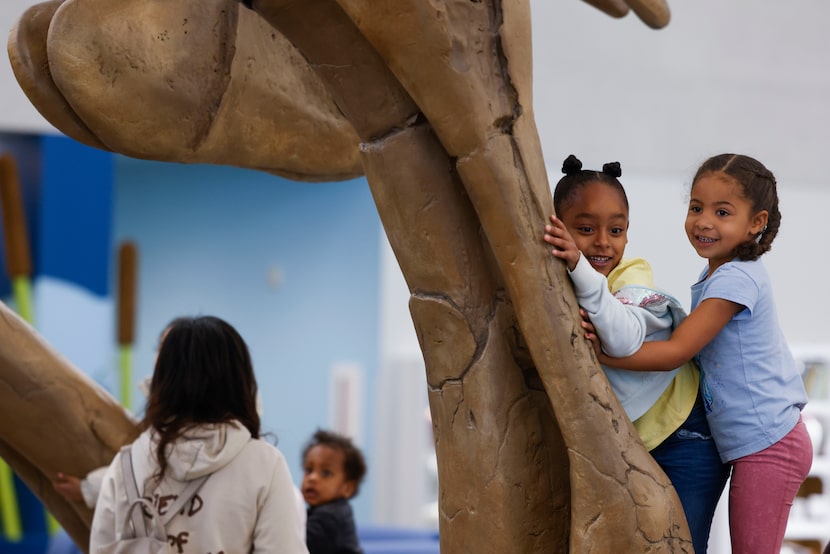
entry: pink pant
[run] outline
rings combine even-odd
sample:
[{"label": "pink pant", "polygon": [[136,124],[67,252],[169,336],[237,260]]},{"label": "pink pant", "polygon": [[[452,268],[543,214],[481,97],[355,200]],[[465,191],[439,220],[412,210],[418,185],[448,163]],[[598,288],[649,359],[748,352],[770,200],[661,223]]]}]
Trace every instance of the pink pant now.
[{"label": "pink pant", "polygon": [[806,478],[812,463],[812,444],[803,421],[799,420],[793,430],[775,444],[761,451],[733,461],[729,499],[729,514],[732,554],[779,554],[781,549],[791,506],[800,486]]}]

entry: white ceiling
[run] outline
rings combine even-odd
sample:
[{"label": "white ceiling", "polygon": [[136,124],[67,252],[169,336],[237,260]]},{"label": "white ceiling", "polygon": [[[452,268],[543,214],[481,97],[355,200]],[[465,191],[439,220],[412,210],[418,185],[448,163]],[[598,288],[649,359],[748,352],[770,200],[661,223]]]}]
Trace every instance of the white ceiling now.
[{"label": "white ceiling", "polygon": [[[534,56],[534,109],[548,167],[554,172],[565,155],[574,152],[596,163],[614,158],[622,161],[626,170],[644,174],[689,174],[703,158],[716,151],[740,151],[761,158],[778,176],[807,185],[823,185],[825,177],[820,165],[830,149],[830,36],[825,30],[830,17],[830,3],[819,0],[790,0],[786,2],[760,2],[756,0],[670,0],[673,21],[661,31],[648,28],[633,14],[615,20],[579,0],[532,0]],[[9,131],[54,132],[27,100],[12,77],[7,56],[0,56],[0,129]],[[9,30],[27,7],[36,3],[30,0],[4,0],[0,5],[0,28]]]}]

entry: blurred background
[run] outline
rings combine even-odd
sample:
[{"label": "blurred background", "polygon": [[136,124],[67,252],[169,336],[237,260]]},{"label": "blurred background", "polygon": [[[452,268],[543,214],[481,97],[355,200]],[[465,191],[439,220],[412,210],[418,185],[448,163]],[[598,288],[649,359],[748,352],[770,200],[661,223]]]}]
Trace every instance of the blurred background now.
[{"label": "blurred background", "polygon": [[[301,446],[319,426],[352,435],[367,457],[370,474],[353,504],[359,526],[437,530],[437,485],[423,363],[407,308],[408,292],[387,242],[365,180],[309,184],[229,167],[146,162],[91,149],[61,135],[36,112],[17,85],[5,56],[0,58],[0,151],[14,155],[22,183],[33,255],[32,296],[34,326],[70,361],[120,398],[124,350],[116,339],[117,258],[123,244],[133,244],[137,254],[135,336],[130,346],[132,409],[139,414],[144,399],[135,386],[150,374],[160,331],[177,315],[214,314],[238,328],[251,350],[263,398],[265,430],[274,433],[299,485]],[[748,154],[762,161],[778,178],[783,222],[773,249],[764,259],[774,281],[779,314],[787,337],[804,367],[812,400],[806,414],[816,446],[814,472],[793,509],[787,552],[808,552],[830,541],[830,466],[824,435],[830,433],[828,378],[830,343],[826,321],[830,300],[823,284],[830,266],[819,238],[830,201],[826,163],[830,145],[830,37],[825,30],[830,4],[816,0],[781,3],[734,0],[671,1],[672,21],[665,29],[651,30],[633,14],[615,20],[580,1],[533,0],[534,110],[552,187],[559,178],[562,159],[573,152],[589,169],[619,160],[632,209],[627,256],[643,256],[652,263],[657,284],[689,307],[689,287],[703,265],[686,240],[683,228],[689,182],[698,165],[710,155],[727,151]],[[32,1],[6,0],[0,4],[0,27],[9,30]],[[730,552],[724,510],[720,509],[709,548],[716,554]],[[0,275],[0,296],[15,307],[12,281]]]}]

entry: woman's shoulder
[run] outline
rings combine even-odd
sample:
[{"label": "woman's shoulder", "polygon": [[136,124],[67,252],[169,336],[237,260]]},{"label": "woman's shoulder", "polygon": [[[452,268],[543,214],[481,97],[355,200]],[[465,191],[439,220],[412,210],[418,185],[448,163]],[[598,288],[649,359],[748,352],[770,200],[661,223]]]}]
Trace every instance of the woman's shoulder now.
[{"label": "woman's shoulder", "polygon": [[226,473],[239,482],[240,487],[244,483],[260,485],[266,487],[275,480],[280,481],[290,478],[290,469],[283,453],[272,444],[262,439],[251,438],[226,465]]},{"label": "woman's shoulder", "polygon": [[245,465],[255,466],[261,470],[279,473],[290,472],[288,462],[283,453],[277,446],[266,438],[251,438],[239,456],[245,460]]},{"label": "woman's shoulder", "polygon": [[262,457],[267,459],[280,460],[284,459],[284,455],[274,443],[270,442],[267,437],[261,437],[259,438],[251,438],[247,443],[244,448],[251,455]]}]

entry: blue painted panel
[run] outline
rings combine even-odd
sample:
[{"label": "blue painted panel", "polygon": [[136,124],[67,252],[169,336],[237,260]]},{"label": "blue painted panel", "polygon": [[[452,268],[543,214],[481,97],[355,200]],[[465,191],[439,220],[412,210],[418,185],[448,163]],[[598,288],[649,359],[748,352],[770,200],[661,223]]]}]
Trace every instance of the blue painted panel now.
[{"label": "blue painted panel", "polygon": [[43,554],[46,550],[49,540],[46,522],[46,512],[40,502],[19,478],[15,477],[14,482],[23,533],[22,541],[9,542],[0,534],[0,553],[7,554]]},{"label": "blue painted panel", "polygon": [[91,148],[62,136],[43,136],[42,141],[42,175],[36,262],[39,274],[59,278],[83,287],[100,296],[108,296],[110,286],[113,194],[113,157],[111,153]]},{"label": "blue painted panel", "polygon": [[42,536],[45,538],[47,534],[47,524],[46,513],[42,504],[38,498],[30,491],[26,485],[19,477],[15,476],[14,482],[23,531],[24,537]]}]

